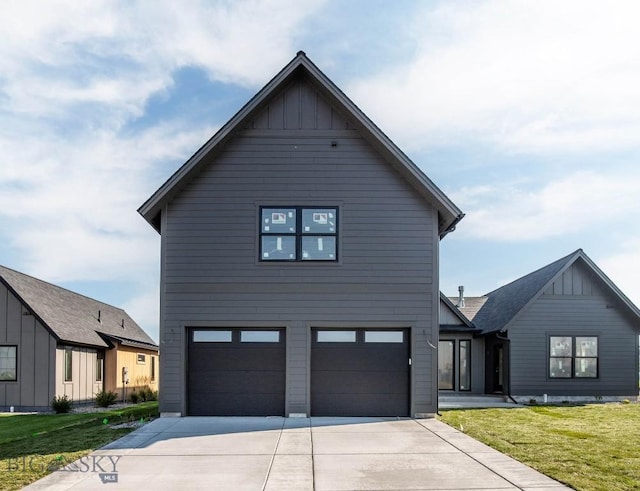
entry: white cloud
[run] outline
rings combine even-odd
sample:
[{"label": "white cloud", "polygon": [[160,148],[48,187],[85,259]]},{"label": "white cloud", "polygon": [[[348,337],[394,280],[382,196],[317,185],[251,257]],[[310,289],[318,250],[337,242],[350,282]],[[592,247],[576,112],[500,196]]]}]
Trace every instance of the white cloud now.
[{"label": "white cloud", "polygon": [[496,241],[519,242],[538,241],[552,237],[559,237],[586,230],[597,230],[616,221],[640,220],[640,195],[636,192],[640,187],[640,175],[614,176],[603,173],[582,171],[568,175],[537,188],[523,182],[494,184],[461,189],[449,194],[453,201],[469,211],[463,222],[456,233],[467,238],[477,238]]},{"label": "white cloud", "polygon": [[[201,128],[197,131],[183,132],[172,125],[155,127],[127,139],[106,131],[84,133],[77,140],[69,141],[35,135],[17,142],[0,138],[0,145],[11,154],[11,160],[0,176],[0,216],[12,221],[11,230],[5,230],[5,240],[22,252],[32,274],[54,281],[122,279],[157,269],[157,256],[150,257],[149,251],[157,250],[157,234],[145,224],[135,210],[162,182],[149,179],[154,167],[170,161],[172,170],[214,132],[214,128]],[[24,174],[20,169],[31,169]],[[167,170],[165,178],[171,173]]]},{"label": "white cloud", "polygon": [[441,2],[435,9],[428,7],[416,14],[412,30],[415,43],[415,56],[409,63],[391,66],[372,79],[358,81],[348,90],[373,119],[382,123],[397,140],[410,149],[419,149],[443,143],[459,144],[460,139],[474,139],[514,151],[546,152],[551,150],[565,152],[628,148],[638,149],[640,90],[640,31],[637,27],[640,5],[636,0],[539,2],[489,0],[480,2]]},{"label": "white cloud", "polygon": [[177,3],[169,1],[137,2],[79,2],[71,0],[45,3],[22,0],[4,3],[0,24],[3,41],[0,45],[0,100],[4,98],[5,110],[40,117],[71,117],[70,113],[78,103],[94,103],[109,106],[110,113],[120,115],[111,123],[117,123],[128,116],[139,114],[150,96],[171,86],[171,72],[184,66],[196,66],[205,70],[213,80],[253,86],[266,82],[295,52],[293,37],[304,19],[315,11],[323,2],[319,0],[220,1],[216,2],[194,1]]},{"label": "white cloud", "polygon": [[636,236],[627,240],[613,251],[607,256],[598,260],[598,265],[625,295],[640,308],[640,283],[637,278],[640,278],[640,236]]}]

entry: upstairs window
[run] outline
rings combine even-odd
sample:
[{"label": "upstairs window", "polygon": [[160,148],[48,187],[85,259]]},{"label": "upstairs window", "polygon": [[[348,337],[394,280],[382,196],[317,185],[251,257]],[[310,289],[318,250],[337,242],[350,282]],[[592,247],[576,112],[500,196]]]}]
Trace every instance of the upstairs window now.
[{"label": "upstairs window", "polygon": [[549,374],[550,378],[598,378],[598,338],[594,336],[550,336],[549,349]]},{"label": "upstairs window", "polygon": [[324,208],[300,207],[262,207],[260,211],[260,261],[337,261],[338,257],[337,245],[338,217],[338,209],[334,207]]}]

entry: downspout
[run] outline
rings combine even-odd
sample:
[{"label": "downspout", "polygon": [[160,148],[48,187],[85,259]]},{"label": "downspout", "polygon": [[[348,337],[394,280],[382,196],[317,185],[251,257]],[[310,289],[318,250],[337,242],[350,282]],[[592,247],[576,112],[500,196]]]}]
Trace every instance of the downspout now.
[{"label": "downspout", "polygon": [[510,392],[511,381],[511,356],[510,339],[507,337],[500,336],[500,332],[496,333],[496,338],[506,342],[508,346],[508,358],[509,362],[508,371],[508,375],[509,375],[507,383],[507,396],[514,404],[519,404],[512,396]]}]

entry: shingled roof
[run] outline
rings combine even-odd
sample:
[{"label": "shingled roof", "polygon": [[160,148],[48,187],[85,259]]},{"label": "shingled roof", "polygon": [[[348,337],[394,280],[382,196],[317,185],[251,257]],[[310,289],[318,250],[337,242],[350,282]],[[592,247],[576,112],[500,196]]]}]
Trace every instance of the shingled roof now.
[{"label": "shingled roof", "polygon": [[58,341],[82,345],[100,347],[111,347],[114,341],[153,350],[158,348],[154,341],[124,310],[79,294],[2,266],[0,266],[0,280],[44,326]]},{"label": "shingled roof", "polygon": [[482,334],[505,331],[516,317],[531,303],[553,282],[576,261],[580,260],[600,278],[604,284],[635,316],[640,317],[640,311],[594,263],[581,248],[574,252],[556,261],[487,294],[482,298],[486,299],[473,318],[464,312],[473,322],[475,326],[482,329]]}]

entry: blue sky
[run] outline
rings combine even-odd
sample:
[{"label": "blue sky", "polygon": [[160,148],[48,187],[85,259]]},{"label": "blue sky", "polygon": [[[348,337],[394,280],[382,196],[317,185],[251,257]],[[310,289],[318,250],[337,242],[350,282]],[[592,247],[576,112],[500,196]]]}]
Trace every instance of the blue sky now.
[{"label": "blue sky", "polygon": [[154,338],[158,340],[159,237],[135,210],[194,152],[301,49],[468,215],[441,244],[441,290],[454,296],[462,283],[469,295],[480,295],[582,247],[635,304],[640,305],[640,29],[640,3],[633,1],[364,1],[280,0],[256,1],[4,1],[0,38],[0,263],[126,309]]}]

